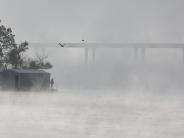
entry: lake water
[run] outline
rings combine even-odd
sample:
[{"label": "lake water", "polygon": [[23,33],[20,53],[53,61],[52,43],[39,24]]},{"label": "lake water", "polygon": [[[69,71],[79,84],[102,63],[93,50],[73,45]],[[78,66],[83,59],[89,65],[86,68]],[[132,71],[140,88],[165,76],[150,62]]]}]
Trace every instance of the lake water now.
[{"label": "lake water", "polygon": [[[55,80],[55,87],[59,90],[56,92],[0,92],[0,138],[85,138],[119,138],[123,137],[128,138],[184,138],[184,95],[183,91],[184,73],[184,67],[181,63],[181,55],[180,51],[170,52],[158,55],[158,53],[151,52],[152,56],[148,56],[146,64],[135,64],[131,63],[131,57],[121,55],[122,53],[118,51],[106,51],[106,55],[102,50],[97,59],[95,66],[91,64],[84,66],[83,51],[79,50],[62,50],[57,48],[43,49],[36,48],[29,51],[29,55],[34,55],[35,51],[47,53],[51,62],[55,66],[50,71]],[[109,52],[114,53],[109,57]],[[162,60],[157,60],[160,56]]]},{"label": "lake water", "polygon": [[45,92],[18,93],[12,92],[1,92],[0,99],[0,137],[5,138],[47,138],[53,137],[58,138],[64,137],[65,138],[112,138],[116,137],[139,138],[153,138],[157,137],[162,138],[171,138],[175,137],[179,138],[184,136],[183,126],[184,127],[184,97],[183,93],[179,93],[171,92],[162,94],[158,93],[142,91],[126,91],[88,90],[60,90],[60,91],[51,93]]}]

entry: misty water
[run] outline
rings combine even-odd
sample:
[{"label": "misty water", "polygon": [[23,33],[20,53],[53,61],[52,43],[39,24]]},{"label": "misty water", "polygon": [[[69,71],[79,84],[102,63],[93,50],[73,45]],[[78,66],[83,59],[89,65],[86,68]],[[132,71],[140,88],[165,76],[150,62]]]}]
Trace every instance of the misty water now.
[{"label": "misty water", "polygon": [[0,92],[0,137],[5,138],[62,138],[112,138],[116,137],[135,138],[171,138],[175,137],[177,138],[184,137],[184,133],[183,129],[184,125],[184,95],[183,91],[184,85],[184,66],[182,62],[182,54],[180,49],[163,49],[157,50],[153,49],[147,50],[144,63],[138,58],[136,62],[134,61],[132,49],[99,49],[96,54],[96,62],[92,65],[92,60],[89,56],[89,65],[84,64],[84,49],[62,49],[54,45],[49,48],[39,47],[32,47],[28,53],[31,57],[36,53],[47,54],[54,67],[50,71],[55,81],[55,88],[59,90],[56,92]]}]

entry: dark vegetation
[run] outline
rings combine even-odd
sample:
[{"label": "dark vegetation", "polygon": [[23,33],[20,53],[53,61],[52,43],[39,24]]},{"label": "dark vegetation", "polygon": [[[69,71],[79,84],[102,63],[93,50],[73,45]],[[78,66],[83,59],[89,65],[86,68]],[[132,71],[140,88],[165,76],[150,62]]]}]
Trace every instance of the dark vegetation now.
[{"label": "dark vegetation", "polygon": [[27,41],[17,44],[15,41],[15,36],[13,33],[11,28],[7,28],[3,25],[1,23],[1,19],[0,21],[0,68],[3,69],[11,68],[16,69],[47,69],[52,68],[52,66],[50,62],[49,62],[45,60],[49,57],[45,56],[38,56],[38,54],[36,58],[26,58],[24,57],[24,53],[29,49],[28,45],[29,45]]}]

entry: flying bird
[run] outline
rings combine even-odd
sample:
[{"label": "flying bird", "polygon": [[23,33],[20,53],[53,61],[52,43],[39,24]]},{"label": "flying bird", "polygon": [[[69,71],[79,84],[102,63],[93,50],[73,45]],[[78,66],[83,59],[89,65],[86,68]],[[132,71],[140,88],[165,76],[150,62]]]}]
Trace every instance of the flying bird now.
[{"label": "flying bird", "polygon": [[60,47],[64,47],[64,44],[58,43]]}]

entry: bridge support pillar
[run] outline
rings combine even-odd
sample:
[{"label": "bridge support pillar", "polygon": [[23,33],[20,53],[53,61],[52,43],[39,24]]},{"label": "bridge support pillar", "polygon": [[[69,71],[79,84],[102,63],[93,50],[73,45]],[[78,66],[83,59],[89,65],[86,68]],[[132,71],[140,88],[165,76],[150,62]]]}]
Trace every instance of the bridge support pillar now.
[{"label": "bridge support pillar", "polygon": [[88,62],[88,47],[85,47],[85,63],[87,66]]},{"label": "bridge support pillar", "polygon": [[137,62],[138,58],[138,48],[134,48],[134,62]]},{"label": "bridge support pillar", "polygon": [[182,48],[182,62],[184,65],[184,48]]},{"label": "bridge support pillar", "polygon": [[95,63],[96,50],[95,48],[92,48],[92,61],[94,65]]},{"label": "bridge support pillar", "polygon": [[145,63],[145,48],[141,48],[141,63]]}]

